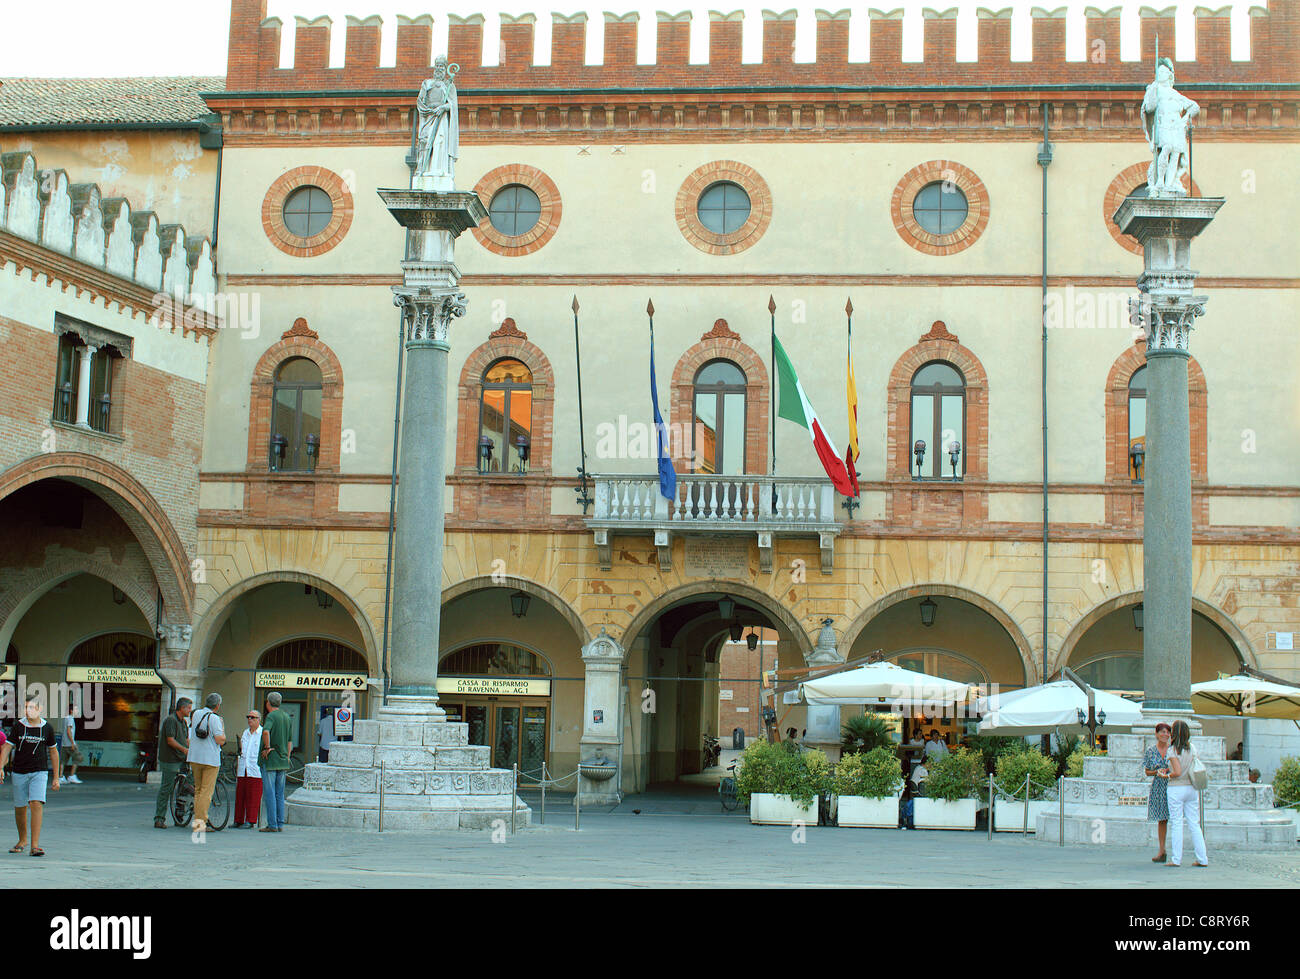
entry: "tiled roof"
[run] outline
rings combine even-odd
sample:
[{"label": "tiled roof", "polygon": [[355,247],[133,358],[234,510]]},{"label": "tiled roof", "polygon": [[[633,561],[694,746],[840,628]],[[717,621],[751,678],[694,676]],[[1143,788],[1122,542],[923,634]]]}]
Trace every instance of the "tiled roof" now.
[{"label": "tiled roof", "polygon": [[0,78],[0,127],[43,125],[116,124],[173,124],[184,126],[207,114],[209,110],[199,93],[225,90],[225,78],[221,76],[178,77],[96,78]]}]

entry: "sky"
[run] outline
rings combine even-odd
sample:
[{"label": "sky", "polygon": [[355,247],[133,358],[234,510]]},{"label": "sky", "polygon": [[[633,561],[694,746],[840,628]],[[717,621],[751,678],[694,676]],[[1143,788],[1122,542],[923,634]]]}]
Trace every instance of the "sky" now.
[{"label": "sky", "polygon": [[[0,77],[99,77],[169,75],[225,75],[230,0],[195,0],[183,5],[174,0],[51,0],[43,4],[6,0],[0,44]],[[756,61],[761,47],[761,9],[798,9],[795,61],[812,61],[815,49],[815,8],[851,9],[850,59],[864,59],[868,45],[866,4],[849,0],[824,0],[816,4],[783,0],[715,0],[711,3],[675,0],[642,7],[633,0],[608,0],[605,4],[585,8],[581,0],[561,4],[504,2],[497,0],[456,3],[434,0],[269,0],[268,14],[283,20],[281,67],[292,65],[295,16],[314,18],[328,13],[333,19],[330,66],[342,66],[346,15],[382,16],[381,65],[392,65],[395,58],[396,15],[434,15],[434,54],[445,52],[447,14],[483,13],[486,17],[485,64],[496,64],[499,14],[536,13],[535,39],[539,64],[549,62],[551,11],[570,14],[586,9],[588,16],[588,62],[600,63],[604,10],[641,12],[638,61],[653,63],[656,10],[692,11],[691,61],[706,60],[709,9],[745,10],[742,58]],[[877,0],[882,8],[904,8],[904,59],[919,59],[922,34],[921,8],[958,8],[958,59],[974,57],[975,8],[1012,6],[1012,57],[1029,58],[1030,3],[999,1],[924,4],[918,0]],[[1067,59],[1084,59],[1084,7],[1118,5],[1120,0],[1095,0],[1067,4]],[[1192,60],[1193,9],[1200,6],[1216,7],[1217,0],[1177,0],[1178,42],[1174,60]],[[1137,57],[1138,0],[1124,0],[1120,58],[1129,61]],[[1234,59],[1248,57],[1248,8],[1264,4],[1244,0],[1232,6]],[[51,9],[57,12],[57,24],[76,24],[75,31],[52,25]],[[1163,10],[1176,4],[1146,0]],[[1032,6],[1050,6],[1046,0]]]}]

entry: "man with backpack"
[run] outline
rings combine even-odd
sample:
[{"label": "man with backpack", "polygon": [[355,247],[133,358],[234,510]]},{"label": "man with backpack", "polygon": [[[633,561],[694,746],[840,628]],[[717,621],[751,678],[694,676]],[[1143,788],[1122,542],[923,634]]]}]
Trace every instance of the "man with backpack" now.
[{"label": "man with backpack", "polygon": [[167,811],[175,780],[185,762],[189,748],[188,733],[188,719],[192,711],[192,701],[185,696],[177,700],[174,710],[162,723],[159,740],[158,759],[159,770],[161,774],[159,791],[156,800],[154,823],[155,828],[165,829]]},{"label": "man with backpack", "polygon": [[190,828],[201,832],[205,831],[209,809],[220,767],[222,747],[226,740],[223,722],[219,715],[222,701],[221,695],[214,692],[205,697],[205,707],[193,713],[190,732],[191,736],[187,759],[193,772],[195,788],[194,820]]}]

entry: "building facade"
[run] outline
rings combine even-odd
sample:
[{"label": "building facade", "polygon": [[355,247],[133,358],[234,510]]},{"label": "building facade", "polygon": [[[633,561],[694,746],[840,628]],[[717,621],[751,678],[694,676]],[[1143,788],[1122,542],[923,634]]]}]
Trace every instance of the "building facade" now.
[{"label": "building facade", "polygon": [[[459,68],[459,186],[474,189],[492,213],[457,249],[470,311],[452,326],[446,464],[445,554],[440,673],[443,703],[503,765],[565,774],[598,750],[620,761],[628,792],[699,769],[701,736],[719,733],[719,656],[733,625],[763,630],[781,667],[880,655],[937,674],[1008,687],[1036,684],[1068,665],[1106,689],[1141,689],[1143,349],[1126,307],[1143,260],[1109,220],[1120,200],[1144,185],[1148,155],[1137,111],[1159,37],[1174,38],[1172,18],[1142,17],[1140,60],[1121,62],[1117,14],[1087,18],[1088,61],[1066,60],[1062,19],[1033,18],[1033,61],[1011,62],[1007,18],[982,17],[976,62],[955,62],[953,20],[926,19],[924,60],[902,61],[899,21],[870,13],[870,61],[847,60],[848,14],[817,13],[815,62],[792,61],[793,19],[765,14],[761,63],[741,63],[739,15],[713,15],[707,64],[688,63],[688,19],[605,16],[603,65],[585,64],[586,17],[554,17],[549,65],[534,64],[533,19],[503,17],[500,64],[482,64],[483,17],[449,18],[448,55]],[[396,66],[379,67],[379,23],[349,17],[345,66],[328,67],[330,20],[298,21],[292,66],[278,66],[280,25],[261,0],[232,0],[228,76],[202,93],[220,142],[211,171],[218,274],[208,291],[191,261],[175,331],[154,326],[121,296],[129,278],[14,225],[18,161],[6,162],[7,218],[0,228],[4,326],[23,369],[6,373],[0,505],[30,539],[7,541],[0,618],[15,666],[65,663],[79,640],[125,630],[104,580],[128,595],[131,626],[147,637],[163,626],[157,669],[182,691],[217,690],[238,704],[284,688],[306,742],[315,716],[349,692],[364,715],[383,676],[399,361],[398,313],[391,304],[404,242],[375,191],[409,184],[414,98],[433,56],[431,18],[398,18]],[[1300,438],[1292,383],[1300,275],[1292,240],[1300,203],[1284,179],[1297,144],[1296,4],[1278,0],[1251,22],[1250,60],[1229,58],[1227,16],[1196,17],[1196,60],[1178,64],[1178,88],[1199,103],[1191,191],[1229,200],[1198,248],[1199,284],[1213,298],[1193,335],[1190,392],[1195,566],[1192,681],[1248,666],[1298,680],[1300,489],[1286,446]],[[60,332],[73,320],[132,339],[120,429],[95,432],[52,416]],[[851,510],[831,486],[804,431],[772,415],[773,329],[838,448],[847,444],[847,306],[851,300],[861,493]],[[675,501],[659,496],[650,401],[650,300],[659,398],[679,479]],[[1266,769],[1291,752],[1279,725],[1216,722]],[[60,492],[82,501],[79,527],[46,519]],[[0,149],[75,137],[0,130]],[[655,63],[636,63],[636,31],[654,27]],[[592,676],[613,672],[622,695],[597,701]],[[779,706],[780,726],[808,727],[803,708]],[[188,185],[181,211],[203,213],[201,184]],[[1266,357],[1242,355],[1245,328]],[[46,429],[58,434],[58,452],[37,445]]]}]

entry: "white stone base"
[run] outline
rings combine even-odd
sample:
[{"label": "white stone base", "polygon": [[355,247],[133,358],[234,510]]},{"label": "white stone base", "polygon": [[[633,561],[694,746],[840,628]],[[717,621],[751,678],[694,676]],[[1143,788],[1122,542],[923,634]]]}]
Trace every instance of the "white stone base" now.
[{"label": "white stone base", "polygon": [[954,801],[926,798],[915,798],[914,803],[914,824],[917,829],[935,829],[974,830],[976,825],[977,803],[975,799],[965,799]]},{"label": "white stone base", "polygon": [[[1025,802],[1011,801],[998,798],[994,800],[994,832],[1023,832],[1025,828]],[[1045,813],[1054,808],[1059,808],[1059,801],[1031,800],[1028,804],[1029,809],[1027,827],[1029,833],[1036,833],[1037,818],[1041,813]]]},{"label": "white stone base", "polygon": [[334,742],[330,747],[329,762],[306,765],[303,786],[286,799],[288,824],[379,830],[382,786],[382,830],[490,830],[511,827],[512,811],[516,828],[527,828],[531,821],[531,809],[513,794],[513,772],[489,768],[490,748],[468,744],[468,724],[445,722],[445,714],[420,698],[393,698],[389,707],[381,708],[374,719],[356,721],[353,742]]},{"label": "white stone base", "polygon": [[816,826],[818,822],[818,803],[816,799],[807,806],[800,806],[788,795],[764,793],[752,793],[750,800],[749,809],[751,824],[792,825],[796,822],[801,822],[806,826]]},{"label": "white stone base", "polygon": [[838,826],[843,827],[867,827],[896,829],[899,824],[899,805],[901,793],[883,798],[872,798],[857,796],[841,796],[837,797],[838,817]]}]

